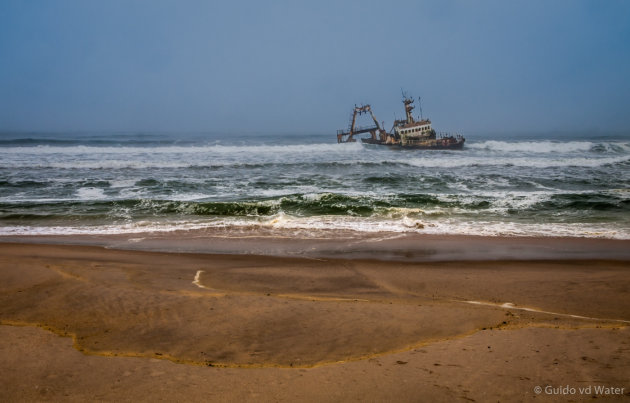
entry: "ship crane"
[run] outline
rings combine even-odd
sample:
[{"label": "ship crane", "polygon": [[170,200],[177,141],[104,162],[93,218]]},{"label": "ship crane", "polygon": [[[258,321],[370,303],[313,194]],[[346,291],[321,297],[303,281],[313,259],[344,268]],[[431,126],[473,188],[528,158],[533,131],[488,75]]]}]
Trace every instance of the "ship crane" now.
[{"label": "ship crane", "polygon": [[[370,133],[373,139],[377,140],[377,134],[381,137],[386,135],[385,129],[383,129],[374,115],[369,104],[358,106],[355,105],[351,118],[348,130],[337,130],[337,137],[338,143],[356,142],[355,135],[365,133]],[[357,116],[368,114],[368,112],[374,123],[373,125],[365,126],[357,126]]]}]

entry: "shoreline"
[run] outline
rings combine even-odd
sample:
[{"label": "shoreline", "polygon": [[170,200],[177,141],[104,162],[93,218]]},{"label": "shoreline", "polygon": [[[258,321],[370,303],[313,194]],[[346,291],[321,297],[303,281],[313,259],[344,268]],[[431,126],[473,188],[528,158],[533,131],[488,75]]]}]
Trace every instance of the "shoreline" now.
[{"label": "shoreline", "polygon": [[276,256],[350,260],[359,259],[408,262],[470,261],[491,260],[566,260],[599,259],[626,261],[630,260],[630,240],[572,237],[528,237],[414,234],[389,232],[375,233],[359,233],[339,231],[319,231],[315,237],[305,234],[286,236],[278,232],[263,233],[253,232],[227,234],[198,230],[194,231],[177,231],[165,233],[145,233],[102,235],[52,235],[0,236],[0,244],[14,243],[37,244],[101,246],[110,249],[181,253]]}]

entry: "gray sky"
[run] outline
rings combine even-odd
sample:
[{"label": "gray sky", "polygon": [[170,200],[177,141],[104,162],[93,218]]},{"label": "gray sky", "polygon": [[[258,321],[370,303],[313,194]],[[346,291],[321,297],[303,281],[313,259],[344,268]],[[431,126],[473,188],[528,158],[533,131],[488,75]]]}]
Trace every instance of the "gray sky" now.
[{"label": "gray sky", "polygon": [[368,102],[389,129],[395,114],[401,118],[400,87],[421,98],[425,117],[432,118],[435,129],[467,132],[534,131],[601,131],[630,132],[630,1],[547,1],[293,1],[249,2],[227,1],[63,1],[4,1],[0,2],[0,130],[199,131],[332,132],[345,126],[354,103]]}]

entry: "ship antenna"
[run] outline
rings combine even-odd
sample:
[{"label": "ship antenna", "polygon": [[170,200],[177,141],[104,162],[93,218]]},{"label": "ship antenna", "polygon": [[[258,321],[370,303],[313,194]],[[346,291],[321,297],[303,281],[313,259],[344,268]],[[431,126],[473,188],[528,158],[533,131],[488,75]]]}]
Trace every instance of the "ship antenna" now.
[{"label": "ship antenna", "polygon": [[420,111],[421,119],[421,120],[425,120],[423,118],[423,114],[421,101],[421,97],[418,97],[418,102]]}]

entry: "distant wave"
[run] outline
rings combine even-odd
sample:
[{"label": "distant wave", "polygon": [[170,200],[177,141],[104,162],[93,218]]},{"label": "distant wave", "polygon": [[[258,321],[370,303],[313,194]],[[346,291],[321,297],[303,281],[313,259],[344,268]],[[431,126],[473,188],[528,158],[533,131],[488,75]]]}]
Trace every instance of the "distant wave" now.
[{"label": "distant wave", "polygon": [[559,157],[554,159],[548,158],[524,157],[497,157],[487,156],[454,158],[450,159],[434,159],[412,158],[402,163],[418,167],[431,168],[455,168],[465,166],[506,166],[527,167],[540,168],[563,167],[599,167],[607,165],[630,162],[630,155],[626,156],[589,158],[590,157]]},{"label": "distant wave", "polygon": [[188,154],[192,153],[213,154],[251,153],[255,155],[259,153],[291,154],[296,153],[341,152],[349,150],[362,150],[362,143],[352,143],[340,144],[332,143],[304,144],[269,145],[262,144],[258,145],[191,145],[181,146],[177,145],[149,146],[132,146],[126,145],[116,146],[108,145],[104,146],[88,145],[57,146],[53,145],[39,145],[31,147],[14,146],[6,147],[0,147],[0,153],[7,153],[12,154],[16,153],[35,154],[92,154],[96,153],[109,154],[135,154],[140,153],[173,154]]},{"label": "distant wave", "polygon": [[604,157],[600,156],[559,156],[555,158],[543,158],[520,156],[509,157],[505,156],[466,156],[438,158],[429,158],[421,156],[411,155],[406,158],[389,159],[379,158],[363,159],[340,155],[338,160],[331,160],[330,154],[326,155],[329,160],[319,161],[314,153],[304,153],[304,159],[298,153],[290,153],[289,158],[281,159],[275,158],[273,154],[269,154],[268,158],[258,155],[259,161],[242,161],[235,155],[229,159],[223,160],[209,155],[205,158],[193,158],[182,153],[180,158],[172,158],[165,160],[152,158],[148,155],[138,158],[96,158],[92,156],[87,160],[76,159],[56,160],[28,160],[16,158],[0,160],[0,168],[16,169],[21,167],[44,169],[48,168],[63,169],[124,169],[185,168],[196,169],[229,167],[242,168],[260,168],[274,166],[284,167],[288,169],[292,167],[302,167],[351,166],[364,167],[384,165],[393,166],[409,166],[427,168],[446,168],[493,166],[510,166],[539,168],[562,167],[597,167],[630,162],[630,155]]},{"label": "distant wave", "polygon": [[605,151],[630,152],[629,142],[601,142],[579,141],[570,141],[566,142],[558,141],[534,141],[512,142],[489,140],[476,143],[472,142],[465,145],[471,149],[495,151],[500,152],[546,153],[571,153],[593,151]]},{"label": "distant wave", "polygon": [[[213,144],[203,145],[197,144],[175,145],[171,142],[160,143],[148,142],[122,143],[115,145],[108,141],[95,141],[88,144],[81,143],[77,144],[72,140],[54,140],[21,139],[17,140],[0,140],[0,153],[55,154],[83,154],[87,153],[122,154],[129,154],[149,152],[160,154],[197,153],[222,154],[243,153],[311,153],[330,152],[367,151],[360,142],[339,144],[335,143],[291,144],[278,145],[270,144],[242,145],[233,145]],[[502,152],[543,153],[570,153],[596,151],[623,152],[630,152],[630,143],[620,141],[610,142],[572,141],[565,142],[557,141],[532,141],[514,142],[491,140],[478,142],[470,141],[466,143],[465,149]],[[419,150],[407,150],[412,153]],[[374,146],[368,151],[375,151]],[[27,144],[33,144],[33,146],[22,146]]]},{"label": "distant wave", "polygon": [[113,147],[134,146],[149,147],[166,146],[175,144],[179,145],[186,144],[193,145],[198,143],[190,140],[168,139],[162,139],[146,140],[129,138],[127,137],[114,136],[110,139],[100,138],[95,139],[85,138],[76,139],[68,138],[47,138],[29,137],[6,139],[0,139],[0,148],[20,146],[27,148],[54,146],[58,146],[66,148],[73,146],[104,147]]}]

